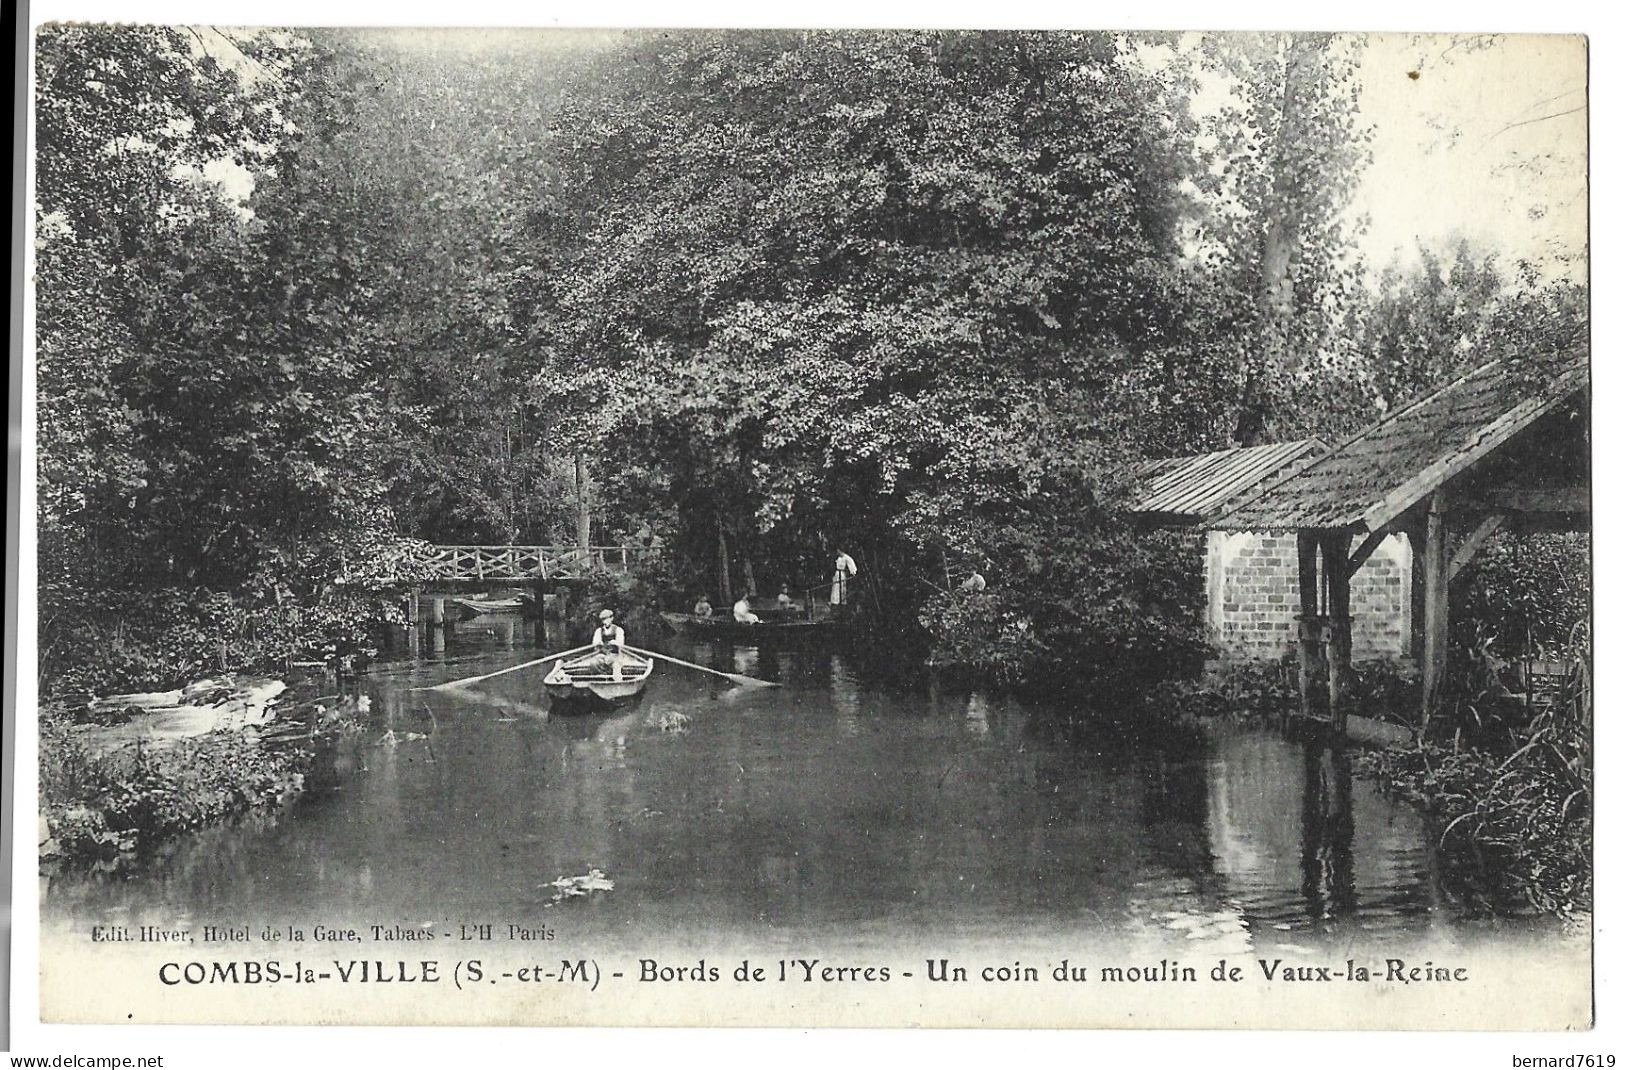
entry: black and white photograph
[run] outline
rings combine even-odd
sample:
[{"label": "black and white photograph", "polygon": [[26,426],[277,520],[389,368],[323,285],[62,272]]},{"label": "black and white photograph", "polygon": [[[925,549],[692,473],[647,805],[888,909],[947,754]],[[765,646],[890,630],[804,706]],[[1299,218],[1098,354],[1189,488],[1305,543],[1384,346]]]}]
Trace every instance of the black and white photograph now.
[{"label": "black and white photograph", "polygon": [[26,557],[20,695],[17,915],[38,916],[38,976],[26,988],[41,1023],[156,1025],[723,1026],[1575,1031],[1593,1027],[1593,594],[1588,41],[1583,35],[1044,29],[407,28],[220,23],[42,22],[30,39]]}]

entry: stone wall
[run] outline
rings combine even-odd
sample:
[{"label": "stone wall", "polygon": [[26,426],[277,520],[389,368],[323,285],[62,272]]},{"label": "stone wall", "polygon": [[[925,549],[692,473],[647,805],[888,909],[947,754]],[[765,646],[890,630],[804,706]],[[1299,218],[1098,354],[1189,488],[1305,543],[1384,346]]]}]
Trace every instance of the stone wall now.
[{"label": "stone wall", "polygon": [[[1222,658],[1237,660],[1276,659],[1296,647],[1298,603],[1296,537],[1292,534],[1258,534],[1246,532],[1208,532],[1206,557],[1207,619],[1210,639]],[[1410,619],[1411,547],[1403,534],[1385,538],[1355,575],[1351,583],[1352,641],[1355,660],[1409,656]]]}]

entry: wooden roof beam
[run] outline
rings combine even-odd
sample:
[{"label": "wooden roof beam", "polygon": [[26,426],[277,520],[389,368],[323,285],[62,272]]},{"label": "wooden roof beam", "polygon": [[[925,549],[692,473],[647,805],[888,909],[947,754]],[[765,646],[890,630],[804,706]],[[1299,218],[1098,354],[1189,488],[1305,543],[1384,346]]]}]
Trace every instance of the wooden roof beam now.
[{"label": "wooden roof beam", "polygon": [[1348,556],[1348,570],[1351,575],[1359,569],[1383,541],[1392,533],[1391,529],[1383,528],[1368,534]]}]

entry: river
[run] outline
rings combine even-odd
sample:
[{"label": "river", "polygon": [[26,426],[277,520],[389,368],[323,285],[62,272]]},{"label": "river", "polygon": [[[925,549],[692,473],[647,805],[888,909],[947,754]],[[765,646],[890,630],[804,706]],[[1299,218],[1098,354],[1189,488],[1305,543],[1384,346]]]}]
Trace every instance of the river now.
[{"label": "river", "polygon": [[[1112,941],[1152,949],[1253,952],[1275,949],[1345,949],[1372,940],[1455,944],[1485,930],[1528,933],[1527,923],[1466,920],[1445,900],[1423,816],[1350,775],[1344,758],[1264,730],[1228,728],[1146,743],[1095,730],[1086,716],[973,691],[894,687],[863,677],[839,651],[770,651],[649,638],[671,654],[780,682],[781,687],[741,689],[694,671],[661,664],[640,706],[602,717],[548,717],[538,669],[507,674],[462,692],[412,689],[521,662],[540,645],[536,624],[492,617],[392,654],[356,685],[371,702],[364,730],[323,755],[302,797],[284,808],[178,838],[132,868],[110,871],[66,870],[41,878],[46,928],[80,942],[91,925],[385,925],[450,931],[463,924],[519,924],[590,949],[704,948],[720,941],[749,946],[866,947]],[[553,881],[596,870],[614,887],[561,901]]]}]

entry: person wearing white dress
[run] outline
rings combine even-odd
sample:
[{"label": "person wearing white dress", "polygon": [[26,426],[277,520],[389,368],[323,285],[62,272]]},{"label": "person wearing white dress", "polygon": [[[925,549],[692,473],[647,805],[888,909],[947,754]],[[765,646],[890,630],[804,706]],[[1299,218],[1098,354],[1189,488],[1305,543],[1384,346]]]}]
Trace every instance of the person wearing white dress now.
[{"label": "person wearing white dress", "polygon": [[855,561],[843,551],[838,551],[836,556],[829,602],[832,608],[838,607],[843,610],[851,604],[851,579],[856,575],[858,570]]}]

